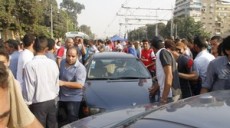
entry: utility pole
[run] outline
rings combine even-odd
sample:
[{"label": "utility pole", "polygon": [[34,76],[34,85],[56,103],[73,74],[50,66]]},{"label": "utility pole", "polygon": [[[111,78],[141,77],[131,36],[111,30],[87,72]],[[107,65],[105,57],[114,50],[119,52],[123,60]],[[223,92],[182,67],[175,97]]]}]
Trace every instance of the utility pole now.
[{"label": "utility pole", "polygon": [[[155,36],[158,36],[158,23],[156,21],[155,32]],[[156,18],[157,16],[157,10],[156,12]]]},{"label": "utility pole", "polygon": [[53,38],[53,14],[52,3],[51,6],[51,38]]}]

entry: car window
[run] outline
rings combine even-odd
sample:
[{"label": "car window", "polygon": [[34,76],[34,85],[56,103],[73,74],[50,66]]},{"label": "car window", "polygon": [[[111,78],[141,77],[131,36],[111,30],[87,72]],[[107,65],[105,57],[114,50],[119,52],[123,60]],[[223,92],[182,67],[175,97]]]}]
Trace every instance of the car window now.
[{"label": "car window", "polygon": [[114,59],[110,58],[112,59],[95,59],[93,60],[89,63],[88,76],[89,79],[93,78],[94,79],[100,79],[105,78],[105,79],[109,78],[113,79],[120,78],[143,78],[150,77],[150,74],[149,74],[147,69],[144,66],[139,60],[135,58],[130,58]]}]

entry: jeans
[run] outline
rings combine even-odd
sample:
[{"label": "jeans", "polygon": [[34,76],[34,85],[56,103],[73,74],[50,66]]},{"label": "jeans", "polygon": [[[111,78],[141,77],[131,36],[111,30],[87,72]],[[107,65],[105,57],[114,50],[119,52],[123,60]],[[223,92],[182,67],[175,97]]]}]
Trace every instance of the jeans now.
[{"label": "jeans", "polygon": [[75,101],[77,102],[73,101],[59,101],[58,106],[58,126],[60,127],[64,125],[68,124],[79,119],[79,113],[80,103],[82,102],[78,101],[80,102]]}]

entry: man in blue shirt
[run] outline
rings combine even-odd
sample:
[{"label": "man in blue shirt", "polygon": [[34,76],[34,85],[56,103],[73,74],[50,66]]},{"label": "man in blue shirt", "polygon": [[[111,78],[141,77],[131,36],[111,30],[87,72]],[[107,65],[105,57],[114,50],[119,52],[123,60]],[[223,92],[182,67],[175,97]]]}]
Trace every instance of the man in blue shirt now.
[{"label": "man in blue shirt", "polygon": [[81,100],[82,102],[83,95],[83,91],[82,89],[84,85],[86,77],[86,70],[82,63],[79,62],[78,57],[77,49],[75,47],[71,47],[67,49],[66,55],[66,59],[62,60],[60,66],[60,81],[59,104],[59,112],[58,117],[59,123],[59,127],[77,120],[80,117],[78,116]]}]

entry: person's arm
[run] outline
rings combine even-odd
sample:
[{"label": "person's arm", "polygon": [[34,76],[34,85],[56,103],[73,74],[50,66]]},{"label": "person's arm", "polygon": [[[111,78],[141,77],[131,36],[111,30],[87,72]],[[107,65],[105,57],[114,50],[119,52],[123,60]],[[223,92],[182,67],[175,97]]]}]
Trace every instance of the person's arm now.
[{"label": "person's arm", "polygon": [[59,85],[62,86],[68,87],[71,88],[75,88],[79,89],[83,88],[83,85],[80,83],[76,82],[72,82],[59,80]]},{"label": "person's arm", "polygon": [[201,94],[209,92],[213,85],[218,79],[216,76],[215,71],[215,70],[217,66],[218,65],[213,65],[216,64],[212,62],[214,61],[211,61],[208,66],[206,74],[206,78],[202,85],[201,91],[200,92]]},{"label": "person's arm", "polygon": [[187,80],[198,80],[198,76],[199,77],[197,72],[196,71],[192,71],[192,72],[188,74],[186,73],[179,73],[179,77]]},{"label": "person's arm", "polygon": [[163,67],[165,75],[165,83],[163,93],[161,98],[161,102],[166,103],[167,103],[168,95],[170,91],[170,89],[172,85],[173,80],[172,67],[169,65],[167,65]]},{"label": "person's arm", "polygon": [[58,66],[59,68],[60,66],[60,62],[61,64],[62,57],[64,54],[64,47],[62,47],[58,49],[57,53],[57,57],[56,62]]},{"label": "person's arm", "polygon": [[86,53],[86,49],[83,43],[82,44],[82,50],[81,48],[82,55],[85,55]]},{"label": "person's arm", "polygon": [[76,75],[76,80],[74,82],[68,81],[66,81],[60,80],[59,83],[60,86],[63,86],[71,88],[76,88],[80,89],[83,88],[85,82],[86,76],[86,70],[84,66],[82,64],[82,67],[78,68],[78,69],[75,75]]},{"label": "person's arm", "polygon": [[150,96],[154,96],[159,89],[159,86],[156,80],[155,85],[154,83],[150,89],[149,87],[149,92]]},{"label": "person's arm", "polygon": [[202,87],[200,93],[201,94],[207,93],[209,90],[210,89],[206,88]]},{"label": "person's arm", "polygon": [[24,78],[24,83],[23,87],[24,85],[23,89],[22,87],[23,97],[27,104],[28,105],[32,104],[32,100],[35,93],[35,88],[34,84],[36,80],[36,77],[33,71],[33,69],[30,64],[31,63],[27,63],[24,70],[23,74]]}]

